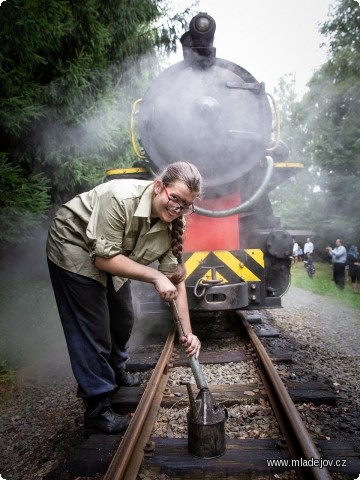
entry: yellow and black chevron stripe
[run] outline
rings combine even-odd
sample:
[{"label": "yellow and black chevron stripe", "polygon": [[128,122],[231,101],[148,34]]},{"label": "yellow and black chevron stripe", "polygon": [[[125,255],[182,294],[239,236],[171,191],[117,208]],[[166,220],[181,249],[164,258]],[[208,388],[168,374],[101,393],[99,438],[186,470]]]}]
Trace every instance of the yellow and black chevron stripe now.
[{"label": "yellow and black chevron stripe", "polygon": [[197,281],[201,278],[208,280],[216,279],[221,280],[225,283],[239,283],[240,281],[255,282],[262,282],[264,279],[264,257],[263,252],[259,249],[245,249],[230,251],[223,250],[211,251],[199,251],[184,255],[185,259],[185,265],[187,273],[186,282],[189,285],[195,285]]}]

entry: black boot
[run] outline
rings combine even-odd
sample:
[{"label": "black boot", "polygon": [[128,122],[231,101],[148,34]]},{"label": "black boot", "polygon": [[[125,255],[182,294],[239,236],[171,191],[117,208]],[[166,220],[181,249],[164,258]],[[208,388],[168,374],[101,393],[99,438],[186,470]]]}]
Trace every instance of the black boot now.
[{"label": "black boot", "polygon": [[119,386],[135,387],[140,385],[140,379],[138,375],[134,374],[131,373],[125,370],[125,368],[121,368],[115,372],[115,383]]},{"label": "black boot", "polygon": [[116,434],[121,432],[126,429],[130,422],[130,417],[118,415],[112,410],[109,395],[104,398],[100,399],[100,401],[95,398],[85,400],[86,410],[84,416],[84,427],[87,434],[94,433]]}]

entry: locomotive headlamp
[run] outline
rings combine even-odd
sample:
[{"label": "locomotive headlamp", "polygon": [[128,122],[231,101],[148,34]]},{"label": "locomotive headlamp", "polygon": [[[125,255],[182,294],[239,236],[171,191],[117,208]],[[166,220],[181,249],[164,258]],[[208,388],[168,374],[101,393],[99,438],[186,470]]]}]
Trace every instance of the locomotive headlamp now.
[{"label": "locomotive headlamp", "polygon": [[195,16],[191,21],[189,27],[189,31],[192,39],[193,47],[208,47],[212,46],[214,35],[216,29],[216,25],[215,21],[211,16],[206,13],[202,12]]},{"label": "locomotive headlamp", "polygon": [[209,18],[201,16],[196,21],[194,26],[199,32],[204,33],[208,32],[211,27],[211,23]]}]

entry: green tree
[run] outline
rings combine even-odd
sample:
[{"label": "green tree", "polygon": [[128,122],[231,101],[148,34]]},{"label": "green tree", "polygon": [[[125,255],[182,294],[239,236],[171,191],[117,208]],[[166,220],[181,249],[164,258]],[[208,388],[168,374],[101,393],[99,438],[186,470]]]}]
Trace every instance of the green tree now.
[{"label": "green tree", "polygon": [[175,42],[184,27],[189,9],[170,18],[166,0],[81,0],[7,0],[0,8],[0,145],[8,161],[0,164],[0,175],[11,165],[26,185],[29,178],[37,178],[45,196],[50,188],[52,202],[59,203],[102,180],[106,169],[129,165],[132,161],[129,121],[132,103],[143,94],[152,77],[160,70],[158,56],[175,49]]},{"label": "green tree", "polygon": [[339,0],[329,19],[321,28],[321,33],[329,39],[329,59],[312,78],[309,84],[309,92],[305,97],[303,103],[308,113],[307,126],[310,137],[308,148],[319,171],[320,186],[326,198],[323,204],[322,234],[333,239],[340,236],[347,242],[360,241],[360,217],[357,213],[360,209],[360,99],[360,6],[352,0]]},{"label": "green tree", "polygon": [[47,193],[49,187],[47,179],[42,174],[33,174],[26,178],[23,175],[20,166],[13,166],[8,163],[4,154],[0,154],[0,203],[1,207],[0,214],[0,244],[4,244],[8,242],[19,241],[24,241],[27,235],[33,226],[37,225],[42,218],[44,218],[44,213],[49,206],[49,196]]},{"label": "green tree", "polygon": [[280,111],[282,138],[289,148],[289,162],[303,165],[303,168],[283,183],[276,188],[271,194],[271,198],[275,212],[282,220],[282,225],[287,229],[312,230],[321,217],[321,212],[313,208],[314,204],[319,205],[323,200],[322,192],[319,188],[319,176],[311,151],[308,147],[310,140],[308,133],[306,117],[307,114],[302,102],[298,97],[295,90],[295,83],[296,79],[294,75],[287,75],[280,80],[275,90],[275,95],[278,100],[278,106]]},{"label": "green tree", "polygon": [[299,102],[293,94],[291,79],[284,79],[280,82],[277,93],[279,97],[283,123],[283,138],[290,148],[290,160],[305,163],[303,171],[288,181],[273,193],[275,208],[282,218],[284,225],[288,228],[316,229],[318,244],[325,244],[340,236],[346,243],[360,241],[360,218],[357,214],[360,208],[360,127],[360,6],[352,0],[339,0],[330,13],[328,21],[323,24],[320,31],[328,39],[329,51],[328,60],[313,76],[308,85],[309,90]]}]

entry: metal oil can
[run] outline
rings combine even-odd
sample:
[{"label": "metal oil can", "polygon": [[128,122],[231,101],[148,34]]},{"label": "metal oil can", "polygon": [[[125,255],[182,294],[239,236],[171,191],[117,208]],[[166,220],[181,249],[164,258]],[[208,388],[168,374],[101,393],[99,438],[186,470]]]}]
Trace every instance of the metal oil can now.
[{"label": "metal oil can", "polygon": [[226,449],[225,436],[225,424],[227,417],[227,411],[221,409],[219,405],[215,403],[211,394],[208,388],[201,388],[195,400],[192,393],[190,383],[187,386],[190,402],[190,409],[187,416],[188,426],[188,449],[191,454],[197,457],[210,459],[218,457],[224,454]]}]

